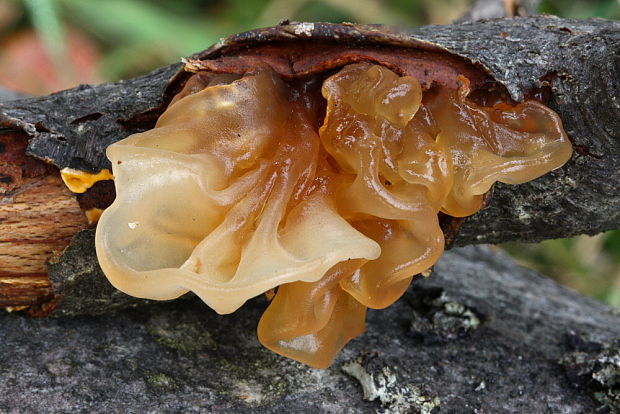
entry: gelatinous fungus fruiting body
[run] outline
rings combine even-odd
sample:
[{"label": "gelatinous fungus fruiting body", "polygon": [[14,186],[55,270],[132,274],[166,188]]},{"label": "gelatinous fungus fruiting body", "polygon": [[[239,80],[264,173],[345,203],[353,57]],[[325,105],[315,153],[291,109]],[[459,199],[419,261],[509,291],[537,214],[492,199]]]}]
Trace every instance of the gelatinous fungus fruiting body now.
[{"label": "gelatinous fungus fruiting body", "polygon": [[444,250],[444,236],[439,225],[438,213],[464,218],[482,207],[483,196],[496,181],[515,184],[531,180],[566,163],[573,151],[556,113],[535,101],[477,103],[469,99],[469,80],[462,76],[453,80],[454,88],[426,84],[424,89],[413,76],[401,76],[384,66],[363,62],[304,79],[286,80],[264,64],[242,74],[218,74],[202,70],[188,80],[152,129],[111,145],[106,152],[113,165],[117,198],[100,219],[96,237],[97,253],[102,269],[115,287],[131,295],[155,299],[173,299],[191,290],[218,313],[232,313],[249,299],[277,287],[277,292],[258,324],[259,341],[273,351],[315,367],[327,367],[341,348],[364,330],[366,308],[384,308],[400,298],[414,275],[432,267]]}]

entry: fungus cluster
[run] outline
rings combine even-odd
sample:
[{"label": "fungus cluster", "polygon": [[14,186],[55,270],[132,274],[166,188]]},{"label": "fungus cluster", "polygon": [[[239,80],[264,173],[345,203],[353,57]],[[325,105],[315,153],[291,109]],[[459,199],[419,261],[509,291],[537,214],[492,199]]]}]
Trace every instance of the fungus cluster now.
[{"label": "fungus cluster", "polygon": [[251,298],[277,287],[277,292],[258,324],[259,341],[273,351],[315,367],[327,367],[344,344],[364,331],[366,309],[387,307],[403,294],[414,275],[432,267],[444,250],[444,238],[437,219],[439,211],[454,217],[469,216],[481,208],[483,196],[496,181],[515,184],[531,180],[566,163],[572,151],[557,114],[534,100],[510,106],[504,102],[485,107],[468,100],[468,80],[462,77],[459,90],[436,86],[424,92],[415,77],[399,76],[383,66],[361,63],[346,66],[323,81],[286,82],[265,66],[243,76],[202,72],[193,76],[151,130],[131,136],[108,147],[107,153],[113,166],[117,196],[114,204],[102,214],[95,238],[100,265],[113,285],[132,296],[155,299],[173,299],[191,290],[218,313],[231,313]]}]

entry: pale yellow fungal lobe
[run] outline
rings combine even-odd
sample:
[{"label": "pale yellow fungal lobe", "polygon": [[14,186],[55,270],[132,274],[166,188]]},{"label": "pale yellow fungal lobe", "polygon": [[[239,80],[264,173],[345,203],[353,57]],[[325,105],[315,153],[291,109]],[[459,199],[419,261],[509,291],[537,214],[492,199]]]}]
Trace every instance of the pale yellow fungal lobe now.
[{"label": "pale yellow fungal lobe", "polygon": [[75,193],[83,193],[93,186],[96,182],[106,180],[115,179],[108,169],[103,169],[95,174],[66,167],[60,170],[62,180],[69,189],[69,190]]},{"label": "pale yellow fungal lobe", "polygon": [[557,114],[533,100],[513,106],[503,104],[488,108],[467,101],[466,85],[459,91],[437,88],[424,93],[416,79],[398,75],[381,66],[362,63],[348,66],[324,81],[320,93],[286,83],[267,68],[241,77],[200,73],[191,79],[150,131],[133,135],[108,147],[107,153],[113,165],[117,199],[101,216],[96,235],[97,254],[103,271],[114,286],[130,295],[154,299],[173,299],[191,290],[218,313],[231,313],[252,297],[278,289],[257,327],[260,341],[271,350],[315,367],[327,367],[347,341],[364,332],[366,308],[386,308],[403,294],[415,273],[427,273],[443,252],[444,240],[437,216],[440,211],[453,216],[471,215],[481,207],[482,197],[495,181],[518,183],[530,180],[564,164],[572,151]]}]

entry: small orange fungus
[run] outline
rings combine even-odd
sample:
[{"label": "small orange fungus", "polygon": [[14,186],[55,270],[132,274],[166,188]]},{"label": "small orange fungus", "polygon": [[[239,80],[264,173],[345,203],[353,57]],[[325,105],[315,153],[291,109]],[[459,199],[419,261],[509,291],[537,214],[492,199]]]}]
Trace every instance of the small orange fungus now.
[{"label": "small orange fungus", "polygon": [[96,182],[104,180],[109,180],[114,178],[108,169],[103,169],[97,173],[91,173],[66,167],[60,171],[61,177],[66,186],[74,193],[83,193],[93,186]]}]

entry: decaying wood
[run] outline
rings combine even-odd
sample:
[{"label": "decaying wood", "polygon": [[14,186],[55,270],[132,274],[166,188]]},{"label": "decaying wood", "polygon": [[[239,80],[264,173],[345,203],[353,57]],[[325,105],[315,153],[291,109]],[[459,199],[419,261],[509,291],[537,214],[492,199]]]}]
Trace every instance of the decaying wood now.
[{"label": "decaying wood", "polygon": [[74,194],[69,191],[59,177],[57,170],[34,158],[26,156],[24,151],[29,141],[23,132],[6,132],[0,135],[0,307],[17,310],[39,304],[38,311],[51,309],[55,300],[47,272],[47,262],[53,254],[60,254],[69,243],[75,234],[86,227],[86,220]]},{"label": "decaying wood", "polygon": [[[320,52],[331,53],[333,63],[343,64],[364,58],[392,65],[392,59],[403,59],[403,49],[420,58],[421,66],[410,65],[413,72],[424,75],[426,69],[437,69],[439,60],[452,70],[469,71],[479,88],[501,94],[516,101],[532,96],[542,100],[559,113],[574,144],[575,154],[566,166],[534,182],[518,186],[497,185],[488,208],[466,220],[456,241],[457,245],[515,240],[528,241],[586,233],[591,234],[620,227],[620,53],[620,23],[601,19],[568,20],[551,17],[532,17],[461,23],[447,26],[430,26],[404,31],[390,30],[377,26],[336,25],[303,23],[277,26],[231,37],[192,57],[188,65],[194,71],[197,66],[217,69],[235,64],[254,65],[267,59],[288,77],[323,69]],[[46,160],[58,168],[70,167],[94,172],[110,166],[103,152],[106,146],[133,133],[150,128],[187,76],[178,63],[132,80],[96,86],[84,86],[45,97],[13,101],[0,105],[0,136],[17,131],[28,136],[27,153],[33,158]],[[96,292],[105,292],[109,285],[102,278],[94,256],[91,229],[79,236],[64,255],[54,258],[48,272],[56,293],[63,296],[58,313],[100,312],[118,305],[112,297],[96,297]],[[98,189],[87,201],[94,206],[110,194]],[[91,308],[79,304],[98,303]],[[84,222],[77,216],[71,223]],[[286,48],[291,41],[296,47]],[[12,174],[6,165],[5,173]]]},{"label": "decaying wood", "polygon": [[74,196],[56,175],[25,179],[18,193],[5,196],[0,205],[0,307],[42,304],[50,301],[53,295],[47,274],[47,261],[53,253],[60,254],[77,232],[86,226],[86,220]]},{"label": "decaying wood", "polygon": [[39,160],[26,156],[24,151],[28,143],[25,134],[18,132],[9,132],[0,135],[0,306],[16,311],[36,304],[49,310],[54,302],[54,294],[47,273],[47,262],[54,253],[60,254],[78,231],[85,228],[86,220],[74,195],[67,189],[55,170]]}]

